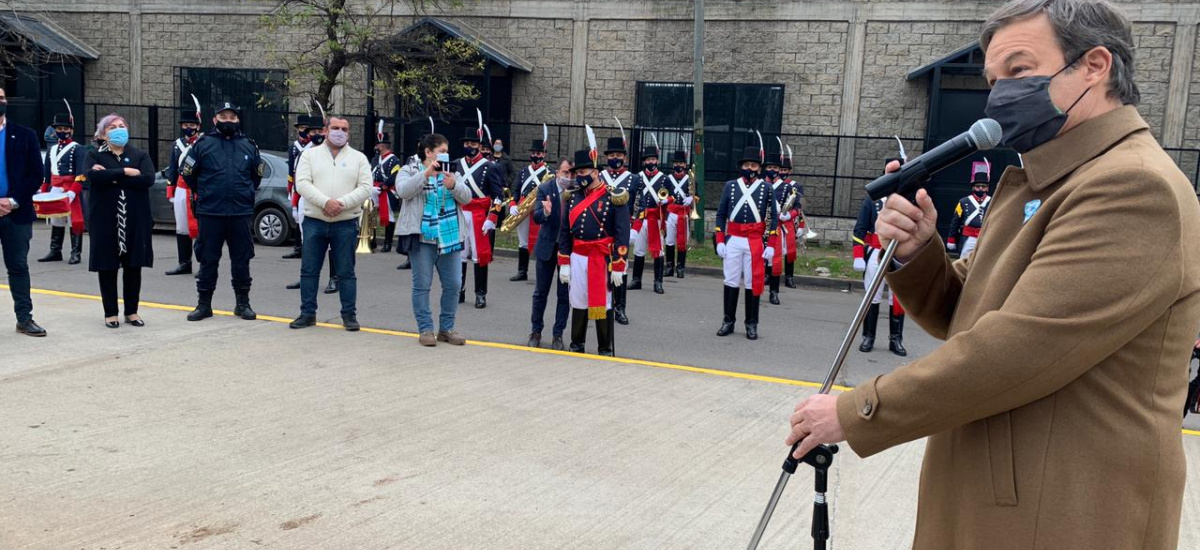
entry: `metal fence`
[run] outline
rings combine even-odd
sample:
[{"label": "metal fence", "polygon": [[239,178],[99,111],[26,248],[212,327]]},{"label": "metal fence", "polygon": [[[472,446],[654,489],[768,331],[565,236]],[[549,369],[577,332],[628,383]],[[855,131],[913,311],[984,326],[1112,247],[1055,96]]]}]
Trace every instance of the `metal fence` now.
[{"label": "metal fence", "polygon": [[[853,218],[865,194],[864,185],[880,174],[883,159],[898,156],[896,138],[883,136],[797,134],[763,135],[767,151],[779,150],[777,137],[794,150],[793,176],[806,187],[805,211],[811,216]],[[111,104],[87,104],[75,113],[77,140],[90,141],[97,120],[110,113],[122,114],[129,123],[132,143],[150,153],[160,168],[169,161],[172,143],[178,136],[178,107]],[[747,145],[758,146],[754,132],[706,130],[703,207],[714,210],[717,202],[707,198],[719,196],[724,182],[737,176],[737,161]],[[292,125],[300,113],[246,109],[242,115],[245,132],[265,151],[285,156],[288,146],[296,137]],[[631,127],[625,129],[629,145],[631,167],[640,166],[642,148],[657,144],[662,152],[661,163],[665,165],[673,151],[687,151],[690,158],[694,145],[692,129]],[[544,139],[542,123],[497,122],[488,124],[492,138],[502,139],[518,168],[523,167],[531,142]],[[548,158],[568,157],[588,144],[583,125],[546,124]],[[417,140],[430,130],[428,118],[416,120],[384,118],[385,130],[393,136],[393,146],[399,154],[414,154]],[[1192,182],[1200,196],[1200,149],[1170,148],[1166,150]],[[375,144],[376,117],[347,116],[352,128],[352,144],[368,152]],[[435,130],[450,139],[452,154],[460,138],[475,131],[475,121],[436,122]],[[621,136],[617,126],[594,126],[599,148],[603,151],[608,138]],[[923,138],[900,138],[910,158],[922,153]],[[11,117],[18,122],[31,114],[10,107]],[[205,127],[212,113],[204,113]]]}]

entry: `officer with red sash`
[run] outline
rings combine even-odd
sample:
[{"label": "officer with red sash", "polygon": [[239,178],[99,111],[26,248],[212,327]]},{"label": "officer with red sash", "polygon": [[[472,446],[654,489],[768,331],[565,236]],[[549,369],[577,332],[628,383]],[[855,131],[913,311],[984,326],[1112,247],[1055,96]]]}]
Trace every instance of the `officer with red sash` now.
[{"label": "officer with red sash", "polygon": [[193,240],[198,237],[198,226],[192,203],[191,191],[180,174],[180,168],[190,149],[202,135],[200,131],[200,113],[182,110],[179,117],[181,135],[173,144],[171,158],[165,170],[167,182],[167,198],[172,203],[175,222],[175,230],[179,263],[176,267],[166,272],[167,276],[193,274]]},{"label": "officer with red sash", "polygon": [[667,209],[665,248],[665,263],[664,276],[671,277],[684,278],[684,270],[686,263],[690,217],[693,206],[688,158],[684,151],[675,151],[672,155],[671,162],[672,166],[671,173],[666,176],[666,184],[669,194]]},{"label": "officer with red sash", "polygon": [[559,262],[560,280],[569,286],[569,298],[572,310],[570,352],[584,353],[588,320],[595,320],[599,355],[614,356],[613,333],[613,289],[623,287],[630,232],[629,195],[627,190],[608,186],[595,169],[596,152],[590,148],[575,152],[575,164],[572,170],[576,180],[574,191],[565,202],[566,225],[559,235]]},{"label": "officer with red sash", "polygon": [[634,253],[633,275],[629,290],[640,290],[642,286],[641,282],[647,251],[652,256],[654,273],[654,293],[664,294],[663,281],[665,267],[663,253],[666,229],[666,208],[669,202],[669,190],[666,198],[661,198],[660,193],[667,188],[667,177],[659,169],[659,153],[656,147],[645,147],[642,153],[643,171],[633,177],[630,191],[633,196],[633,215],[632,228],[637,237],[633,243]]},{"label": "officer with red sash", "polygon": [[946,244],[947,250],[953,251],[960,242],[962,247],[959,256],[967,259],[975,247],[991,198],[988,194],[990,179],[990,162],[985,161],[975,161],[972,165],[972,188],[973,194],[962,198],[957,204]]},{"label": "officer with red sash", "polygon": [[767,262],[773,258],[779,237],[776,228],[778,214],[769,184],[758,176],[766,153],[762,148],[747,147],[740,162],[740,177],[725,184],[717,211],[715,232],[716,252],[724,261],[724,317],[717,336],[728,336],[733,332],[739,295],[742,288],[746,288],[745,325],[747,339],[756,340],[758,336],[759,304],[764,287]]},{"label": "officer with red sash", "polygon": [[[854,245],[853,249],[854,269],[864,273],[864,287],[872,279],[877,269],[886,269],[886,266],[879,266],[879,259],[883,252],[879,238],[874,231],[878,215],[885,205],[886,198],[874,202],[867,196],[863,202],[853,231]],[[863,339],[858,351],[866,353],[873,350],[879,314],[880,304],[886,292],[890,306],[889,315],[889,350],[899,356],[906,356],[907,352],[902,343],[905,314],[900,303],[891,292],[885,280],[873,298],[862,326]],[[895,160],[903,163],[902,159],[888,159],[885,164]]]},{"label": "officer with red sash", "polygon": [[469,227],[464,232],[466,238],[462,258],[462,283],[459,299],[460,304],[465,302],[466,272],[468,261],[474,262],[476,308],[485,308],[488,285],[488,267],[492,260],[492,240],[498,221],[498,209],[501,204],[504,186],[501,174],[492,161],[485,157],[481,148],[483,131],[482,127],[473,130],[469,129],[461,141],[464,154],[455,164],[454,170],[459,182],[467,186],[471,193],[471,201],[462,207]]},{"label": "officer with red sash", "polygon": [[39,192],[49,192],[52,187],[70,195],[70,217],[50,219],[52,229],[50,249],[48,254],[37,261],[42,262],[63,261],[62,249],[66,232],[69,227],[71,248],[68,263],[73,265],[81,262],[82,236],[84,231],[83,196],[82,182],[78,180],[86,171],[85,163],[86,151],[73,138],[73,116],[69,114],[55,114],[52,124],[57,142],[50,147],[43,164],[43,184]]}]

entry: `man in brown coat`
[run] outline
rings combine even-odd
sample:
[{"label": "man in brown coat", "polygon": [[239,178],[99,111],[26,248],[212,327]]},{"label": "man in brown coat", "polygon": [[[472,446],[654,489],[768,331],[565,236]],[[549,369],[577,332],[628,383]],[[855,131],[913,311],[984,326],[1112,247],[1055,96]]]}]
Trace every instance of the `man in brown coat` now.
[{"label": "man in brown coat", "polygon": [[1200,323],[1200,223],[1200,210],[1190,183],[1160,147],[1137,112],[1130,22],[1117,8],[1100,0],[1013,0],[984,24],[981,43],[986,55],[985,75],[992,87],[986,114],[1002,123],[1005,144],[1023,154],[1023,168],[1009,167],[1001,178],[975,252],[967,260],[950,261],[935,230],[937,213],[927,193],[918,192],[915,205],[899,196],[890,196],[876,226],[883,241],[900,241],[888,281],[910,315],[944,344],[931,354],[838,396],[817,395],[797,405],[788,442],[802,441],[797,457],[818,444],[845,440],[862,457],[926,436],[914,549],[1070,550],[1075,549],[1176,550],[1186,470],[1178,408],[1183,401],[1191,343]]}]

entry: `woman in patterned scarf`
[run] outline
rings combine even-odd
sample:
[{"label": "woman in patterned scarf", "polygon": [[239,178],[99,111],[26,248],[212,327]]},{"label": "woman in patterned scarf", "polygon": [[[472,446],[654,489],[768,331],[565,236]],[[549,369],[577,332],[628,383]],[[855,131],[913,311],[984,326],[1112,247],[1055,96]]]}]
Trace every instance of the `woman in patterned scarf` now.
[{"label": "woman in patterned scarf", "polygon": [[87,192],[89,243],[89,270],[98,273],[106,327],[119,328],[118,314],[117,271],[123,269],[123,289],[125,322],[138,328],[146,325],[138,313],[142,268],[153,266],[152,235],[153,223],[148,192],[154,182],[155,166],[147,153],[130,145],[129,128],[124,118],[115,113],[102,118],[97,127],[96,138],[105,141],[96,151],[89,152],[85,165],[89,167],[84,185]]}]

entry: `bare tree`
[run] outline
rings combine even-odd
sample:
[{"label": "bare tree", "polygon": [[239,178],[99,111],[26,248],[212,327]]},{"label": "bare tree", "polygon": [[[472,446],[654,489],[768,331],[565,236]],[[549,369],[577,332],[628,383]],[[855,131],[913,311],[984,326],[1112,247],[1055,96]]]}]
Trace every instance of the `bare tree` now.
[{"label": "bare tree", "polygon": [[[396,93],[401,99],[401,116],[423,115],[452,116],[453,102],[478,98],[478,92],[462,78],[484,66],[477,47],[465,40],[440,36],[429,30],[420,28],[401,34],[401,23],[406,27],[430,11],[444,11],[462,6],[463,0],[264,0],[274,3],[274,8],[259,21],[270,36],[309,29],[312,33],[300,39],[298,50],[288,51],[289,45],[274,39],[272,55],[288,67],[288,85],[314,85],[316,90],[309,97],[329,106],[334,87],[342,83],[346,69],[355,66],[372,67],[375,92]],[[395,15],[401,8],[412,17],[402,17]]]},{"label": "bare tree", "polygon": [[23,34],[13,28],[13,24],[19,25],[27,17],[17,12],[14,3],[10,0],[0,0],[0,15],[9,20],[10,24],[5,24],[0,31],[0,72],[10,74],[18,68],[28,71],[40,71],[42,65],[57,63],[69,63],[74,61],[47,51],[32,42]]}]

